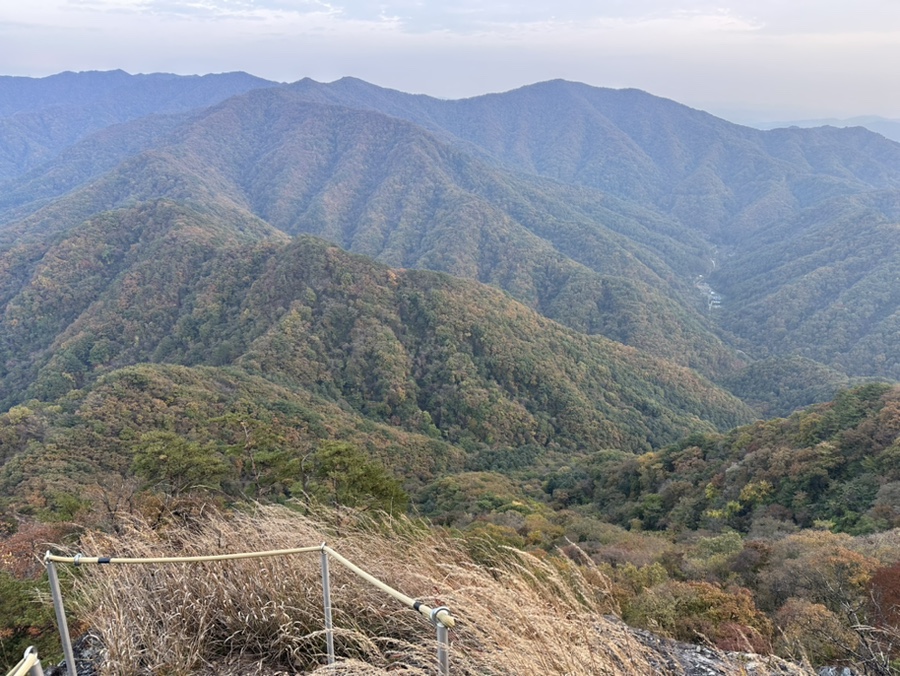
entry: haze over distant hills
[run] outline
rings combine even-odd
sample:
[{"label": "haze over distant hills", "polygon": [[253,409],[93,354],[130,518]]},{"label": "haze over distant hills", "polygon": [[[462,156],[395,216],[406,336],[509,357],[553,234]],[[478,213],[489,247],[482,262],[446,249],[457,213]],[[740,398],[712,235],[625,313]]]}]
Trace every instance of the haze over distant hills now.
[{"label": "haze over distant hills", "polygon": [[274,84],[245,73],[235,73],[187,77],[167,74],[132,75],[120,70],[106,72],[62,73],[41,79],[0,76],[0,181],[13,178],[48,160],[86,135],[119,123],[151,115],[172,115],[203,108],[238,93]]}]

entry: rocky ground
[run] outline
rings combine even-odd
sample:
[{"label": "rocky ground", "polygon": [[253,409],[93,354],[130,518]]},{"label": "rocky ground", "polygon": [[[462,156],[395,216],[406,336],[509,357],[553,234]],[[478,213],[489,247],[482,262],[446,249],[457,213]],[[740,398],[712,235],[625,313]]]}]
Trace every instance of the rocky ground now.
[{"label": "rocky ground", "polygon": [[726,652],[702,646],[670,640],[642,630],[630,629],[630,631],[641,644],[651,649],[651,655],[658,655],[658,660],[654,665],[655,673],[683,676],[760,676],[764,675],[806,676],[817,673],[813,670],[779,658],[748,653]]}]

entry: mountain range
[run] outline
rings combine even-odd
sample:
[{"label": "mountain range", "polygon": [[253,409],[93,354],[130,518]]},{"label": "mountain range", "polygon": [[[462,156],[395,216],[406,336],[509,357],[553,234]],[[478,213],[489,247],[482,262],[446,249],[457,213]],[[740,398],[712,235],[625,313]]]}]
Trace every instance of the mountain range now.
[{"label": "mountain range", "polygon": [[[0,458],[51,457],[64,429],[96,425],[91,416],[132,369],[196,380],[225,412],[244,378],[279,391],[264,400],[300,400],[321,419],[347,419],[333,430],[375,426],[409,450],[439,443],[469,469],[522,462],[605,447],[640,453],[688,434],[722,429],[824,399],[858,378],[900,378],[897,234],[900,215],[900,145],[862,128],[752,130],[637,90],[607,90],[559,80],[455,102],[405,94],[349,78],[325,85],[307,79],[283,86],[241,73],[205,77],[134,76],[119,72],[0,79],[0,398],[9,415],[24,405],[42,420],[43,438],[12,435]],[[136,413],[114,426],[134,440],[162,423]],[[209,423],[165,423],[211,435]],[[19,462],[4,465],[9,485]]]}]

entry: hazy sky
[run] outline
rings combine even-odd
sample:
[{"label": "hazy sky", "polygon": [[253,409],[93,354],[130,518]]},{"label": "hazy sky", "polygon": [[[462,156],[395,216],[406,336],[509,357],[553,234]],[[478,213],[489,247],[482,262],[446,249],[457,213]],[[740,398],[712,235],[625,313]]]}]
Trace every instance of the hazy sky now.
[{"label": "hazy sky", "polygon": [[242,70],[273,80],[292,81],[307,77],[326,82],[348,74],[394,89],[454,98],[506,90],[541,80],[563,78],[606,87],[635,87],[734,119],[784,119],[872,114],[900,119],[900,0],[742,0],[665,2],[661,0],[456,0],[452,3],[425,0],[0,0],[0,74],[42,76],[66,70],[123,69],[129,72],[203,73]]}]

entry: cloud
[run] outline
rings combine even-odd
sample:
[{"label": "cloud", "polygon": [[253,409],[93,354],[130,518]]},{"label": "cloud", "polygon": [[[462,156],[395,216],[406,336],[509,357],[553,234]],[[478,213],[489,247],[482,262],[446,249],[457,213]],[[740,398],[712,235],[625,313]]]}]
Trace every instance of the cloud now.
[{"label": "cloud", "polygon": [[844,0],[771,0],[754,0],[731,4],[734,9],[760,24],[763,32],[774,35],[806,35],[817,34],[826,35],[895,32],[900,26],[900,4],[894,0],[856,0],[850,5]]},{"label": "cloud", "polygon": [[388,21],[405,33],[421,33],[438,32],[463,36],[476,35],[513,35],[522,31],[539,29],[558,32],[575,28],[600,27],[619,28],[624,25],[635,26],[674,22],[692,21],[697,17],[707,16],[712,18],[707,27],[721,28],[727,23],[747,24],[714,3],[695,2],[690,9],[673,8],[672,4],[653,0],[616,1],[599,3],[594,0],[573,0],[566,2],[547,0],[522,0],[518,2],[486,2],[482,0],[457,0],[453,3],[410,0],[389,0],[385,2],[374,2],[370,0],[333,0],[334,17],[353,21],[380,22]]},{"label": "cloud", "polygon": [[73,9],[103,13],[115,13],[150,14],[169,18],[214,19],[230,18],[237,19],[265,19],[275,16],[294,15],[301,16],[319,14],[334,14],[335,10],[325,0],[68,0],[67,6]]},{"label": "cloud", "polygon": [[[289,20],[313,16],[328,17],[336,28],[342,25],[353,27],[368,24],[392,28],[411,34],[436,32],[459,35],[513,34],[525,28],[604,26],[617,27],[624,24],[635,26],[690,22],[694,27],[718,30],[737,25],[749,25],[739,15],[714,3],[695,0],[687,10],[656,0],[611,1],[603,3],[587,0],[556,1],[534,0],[487,2],[483,0],[456,0],[452,3],[420,0],[65,0],[58,10],[110,14],[147,14],[175,19],[204,19]],[[54,4],[46,0],[38,0],[44,4]],[[698,17],[711,19],[697,22]]]}]

